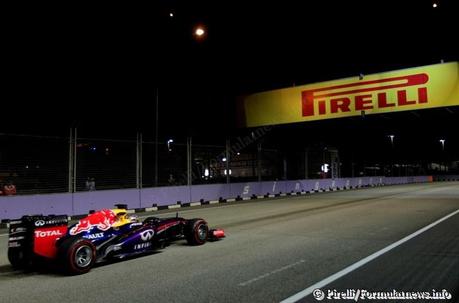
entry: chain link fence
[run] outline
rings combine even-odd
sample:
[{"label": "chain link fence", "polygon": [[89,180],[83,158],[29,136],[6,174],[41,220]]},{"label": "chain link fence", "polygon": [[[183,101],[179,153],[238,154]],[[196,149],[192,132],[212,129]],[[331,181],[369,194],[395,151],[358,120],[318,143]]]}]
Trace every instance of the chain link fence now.
[{"label": "chain link fence", "polygon": [[454,173],[458,170],[457,161],[447,165],[433,161],[403,161],[395,155],[383,161],[345,152],[339,153],[335,148],[311,145],[296,148],[268,145],[264,140],[270,129],[266,127],[263,131],[253,132],[246,136],[223,139],[214,144],[206,144],[206,138],[191,138],[179,140],[165,139],[158,142],[143,138],[139,133],[136,138],[128,140],[93,138],[84,133],[78,136],[75,130],[67,137],[8,134],[0,133],[0,190],[6,184],[14,183],[18,194],[27,194],[73,192],[95,190],[224,183],[233,183],[255,181],[309,179],[370,176],[376,175],[399,176]]},{"label": "chain link fence", "polygon": [[0,185],[12,183],[16,186],[18,193],[25,194],[42,193],[65,192],[68,190],[69,145],[69,138],[38,136],[12,135],[1,134],[0,139]]},{"label": "chain link fence", "polygon": [[[276,151],[266,150],[266,160],[262,155],[265,151],[257,153],[257,145],[247,141],[242,147],[239,143],[232,151],[231,141],[221,140],[221,144],[205,144],[206,139],[175,141],[171,139],[159,142],[144,140],[140,134],[136,140],[124,140],[101,138],[90,138],[84,133],[79,136],[73,130],[69,137],[58,137],[11,134],[0,134],[0,181],[1,185],[11,182],[17,187],[17,194],[31,194],[86,191],[95,190],[187,185],[253,181],[263,179],[277,178],[277,168],[263,167],[276,163]],[[258,178],[258,165],[263,166],[260,178]]]}]

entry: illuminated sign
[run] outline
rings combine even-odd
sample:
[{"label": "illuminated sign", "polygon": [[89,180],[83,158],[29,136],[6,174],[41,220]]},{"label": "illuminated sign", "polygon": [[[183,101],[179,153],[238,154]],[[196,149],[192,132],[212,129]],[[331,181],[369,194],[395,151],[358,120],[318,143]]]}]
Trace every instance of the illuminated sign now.
[{"label": "illuminated sign", "polygon": [[[346,112],[372,110],[370,109],[401,106],[425,103],[428,103],[427,89],[424,85],[417,88],[417,97],[412,100],[408,100],[407,95],[407,91],[410,86],[416,86],[428,83],[428,74],[416,74],[402,77],[388,78],[379,80],[360,82],[321,88],[314,90],[306,90],[302,92],[302,112],[303,116],[313,116],[317,114],[315,110],[315,103],[317,103],[318,111],[319,115],[330,113]],[[387,97],[387,89],[398,88],[396,101],[390,102]]]},{"label": "illuminated sign", "polygon": [[249,127],[337,118],[361,115],[363,113],[368,114],[385,113],[459,105],[459,70],[457,62],[453,62],[370,75],[363,77],[349,78],[259,93],[246,96],[243,100],[243,109],[244,125]]}]

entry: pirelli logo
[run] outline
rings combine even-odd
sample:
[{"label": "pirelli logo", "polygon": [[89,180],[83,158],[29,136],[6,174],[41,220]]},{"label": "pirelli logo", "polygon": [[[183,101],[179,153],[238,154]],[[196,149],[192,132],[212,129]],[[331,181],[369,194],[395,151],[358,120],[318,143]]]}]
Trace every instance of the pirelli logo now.
[{"label": "pirelli logo", "polygon": [[[426,84],[428,83],[429,77],[425,72],[411,75],[387,78],[369,81],[362,81],[341,85],[332,86],[302,91],[302,117],[342,113],[377,109],[402,107],[409,105],[424,104],[428,103],[428,96]],[[389,98],[387,92],[394,90],[396,91],[395,97]],[[409,88],[410,94],[406,93]]]}]

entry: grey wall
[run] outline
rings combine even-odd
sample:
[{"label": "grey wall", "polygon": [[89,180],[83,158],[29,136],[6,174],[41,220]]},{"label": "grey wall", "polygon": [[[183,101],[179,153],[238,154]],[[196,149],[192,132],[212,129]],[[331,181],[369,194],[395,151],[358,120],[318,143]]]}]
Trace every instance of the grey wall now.
[{"label": "grey wall", "polygon": [[129,209],[150,207],[154,204],[159,206],[175,204],[179,201],[183,203],[197,202],[202,199],[206,201],[239,197],[246,198],[256,195],[275,194],[329,189],[372,186],[426,182],[432,181],[432,177],[428,176],[402,177],[383,177],[376,176],[372,177],[351,178],[285,181],[275,181],[221,184],[185,186],[161,187],[138,189],[131,189],[109,190],[71,193],[32,195],[0,196],[0,219],[8,219],[17,218],[27,214],[63,214],[72,215],[85,214],[92,209],[111,208],[118,203],[127,204]]}]

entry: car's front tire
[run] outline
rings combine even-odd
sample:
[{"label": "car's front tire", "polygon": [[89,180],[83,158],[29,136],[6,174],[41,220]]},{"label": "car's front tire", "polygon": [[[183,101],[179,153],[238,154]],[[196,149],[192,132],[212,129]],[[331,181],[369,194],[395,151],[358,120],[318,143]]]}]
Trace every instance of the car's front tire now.
[{"label": "car's front tire", "polygon": [[95,262],[96,258],[96,249],[92,242],[82,238],[70,238],[63,241],[59,249],[59,255],[60,261],[65,273],[73,275],[83,274],[89,272],[93,266]]},{"label": "car's front tire", "polygon": [[188,244],[193,245],[201,245],[207,242],[208,234],[209,229],[206,221],[202,219],[192,219],[187,222],[187,226],[185,228],[185,236],[188,243]]}]

